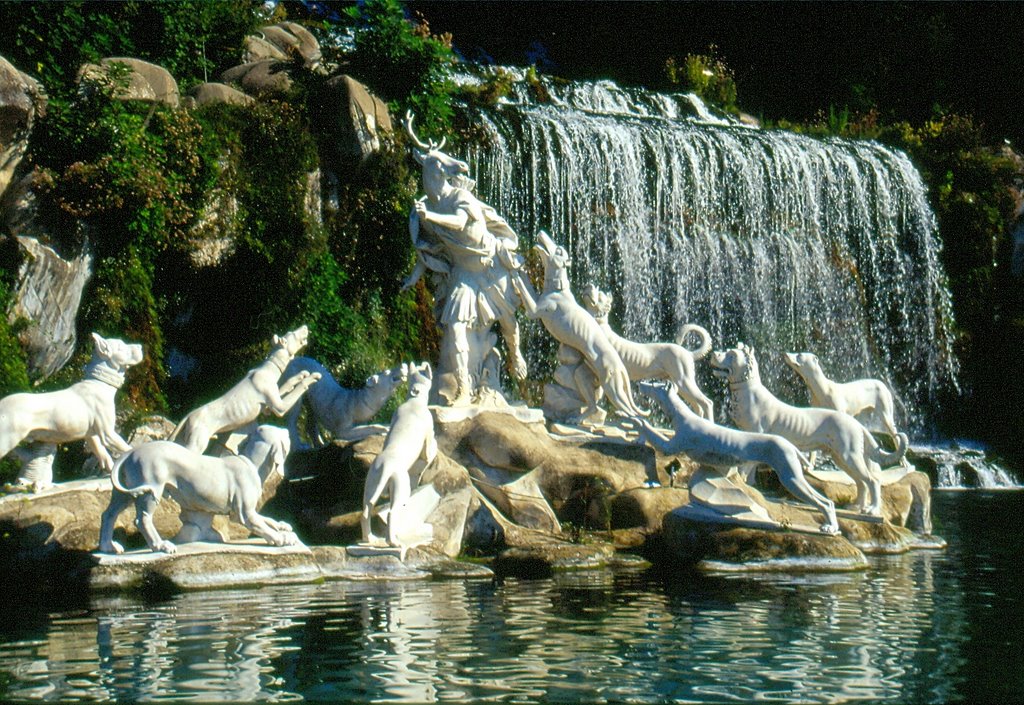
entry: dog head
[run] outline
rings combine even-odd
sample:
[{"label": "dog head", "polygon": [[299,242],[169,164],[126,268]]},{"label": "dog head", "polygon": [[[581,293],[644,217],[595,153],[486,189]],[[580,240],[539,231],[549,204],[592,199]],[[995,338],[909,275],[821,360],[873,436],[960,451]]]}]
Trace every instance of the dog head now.
[{"label": "dog head", "polygon": [[409,398],[419,398],[426,399],[429,395],[432,384],[432,370],[429,362],[424,362],[418,367],[414,364],[408,365]]},{"label": "dog head", "polygon": [[284,476],[285,461],[290,451],[290,437],[286,429],[270,425],[261,425],[245,438],[239,448],[239,454],[249,459],[256,468],[262,484],[276,472]]},{"label": "dog head", "polygon": [[538,252],[545,270],[546,279],[554,273],[560,273],[567,269],[571,263],[567,251],[563,248],[555,243],[553,239],[544,231],[539,231],[537,235],[537,240],[533,249]]},{"label": "dog head", "polygon": [[289,358],[293,358],[308,343],[309,333],[309,328],[305,325],[302,326],[282,336],[274,335],[272,341],[274,348],[281,348],[288,352]]},{"label": "dog head", "polygon": [[115,338],[104,338],[94,332],[92,336],[94,340],[94,352],[91,364],[103,362],[117,372],[123,374],[127,368],[143,361],[143,350],[141,344],[131,344]]},{"label": "dog head", "polygon": [[389,393],[393,392],[398,386],[407,380],[409,366],[405,362],[403,364],[370,376],[366,381],[365,386],[368,388],[380,388]]},{"label": "dog head", "polygon": [[600,323],[606,323],[612,306],[613,300],[612,295],[603,291],[594,284],[589,284],[584,289],[581,296],[581,300],[584,306],[591,315]]},{"label": "dog head", "polygon": [[822,372],[819,360],[815,354],[807,352],[795,353],[786,352],[784,356],[786,364],[802,377],[806,379],[809,375],[816,376]]},{"label": "dog head", "polygon": [[759,378],[757,363],[754,349],[739,342],[736,347],[723,351],[713,351],[710,356],[710,364],[714,375],[719,378],[728,380],[731,384]]}]

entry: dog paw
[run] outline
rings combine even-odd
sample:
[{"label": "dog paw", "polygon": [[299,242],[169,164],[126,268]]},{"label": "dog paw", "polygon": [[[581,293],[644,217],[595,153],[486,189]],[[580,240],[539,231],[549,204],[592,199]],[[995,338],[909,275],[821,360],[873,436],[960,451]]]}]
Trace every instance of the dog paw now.
[{"label": "dog paw", "polygon": [[163,541],[154,549],[157,551],[166,553],[172,555],[176,553],[177,549],[176,545],[169,541]]},{"label": "dog paw", "polygon": [[100,545],[100,552],[105,553],[118,555],[123,554],[125,549],[119,542],[112,541],[108,544]]},{"label": "dog paw", "polygon": [[838,526],[834,524],[822,524],[820,527],[820,533],[831,536],[836,536],[840,534],[840,531]]}]

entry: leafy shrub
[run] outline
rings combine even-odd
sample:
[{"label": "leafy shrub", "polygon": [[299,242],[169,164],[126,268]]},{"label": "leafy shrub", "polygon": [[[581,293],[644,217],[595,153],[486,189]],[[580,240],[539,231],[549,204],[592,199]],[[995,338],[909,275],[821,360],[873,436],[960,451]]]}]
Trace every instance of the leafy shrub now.
[{"label": "leafy shrub", "polygon": [[737,102],[737,90],[734,73],[719,55],[715,46],[711,45],[705,54],[687,54],[681,63],[674,57],[669,57],[665,64],[665,74],[670,84],[680,86],[692,92],[706,102],[728,112],[738,113]]},{"label": "leafy shrub", "polygon": [[415,23],[408,20],[399,0],[367,0],[348,9],[348,18],[353,22],[355,51],[350,57],[350,72],[391,103],[395,114],[403,114],[407,108],[416,112],[419,123],[428,132],[447,132],[452,116],[450,97],[455,88],[447,73],[456,60],[449,35],[436,36],[431,34],[428,24],[421,18]]}]

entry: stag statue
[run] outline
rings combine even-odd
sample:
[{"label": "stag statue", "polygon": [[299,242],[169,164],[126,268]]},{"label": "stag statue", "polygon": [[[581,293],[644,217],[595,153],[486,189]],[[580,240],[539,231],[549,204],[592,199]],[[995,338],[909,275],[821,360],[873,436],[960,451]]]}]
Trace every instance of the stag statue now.
[{"label": "stag statue", "polygon": [[491,330],[497,321],[507,347],[509,371],[517,379],[525,379],[528,367],[520,350],[520,332],[515,313],[518,301],[510,281],[510,272],[519,269],[524,259],[517,253],[518,236],[493,208],[479,200],[472,192],[474,184],[468,177],[469,165],[442,152],[445,141],[425,143],[415,135],[412,112],[406,114],[405,126],[414,146],[413,156],[422,166],[422,179],[425,195],[416,202],[409,218],[410,235],[417,252],[417,262],[414,270],[404,283],[403,290],[410,288],[428,271],[432,273],[436,306],[435,313],[442,335],[437,395],[451,405],[465,405],[481,398],[490,381],[497,379],[496,335]]}]

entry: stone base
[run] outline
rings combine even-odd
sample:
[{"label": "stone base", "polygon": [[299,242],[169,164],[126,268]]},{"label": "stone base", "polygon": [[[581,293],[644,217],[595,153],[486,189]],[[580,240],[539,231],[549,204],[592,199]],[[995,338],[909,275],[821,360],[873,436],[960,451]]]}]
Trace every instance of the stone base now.
[{"label": "stone base", "polygon": [[227,588],[271,584],[307,583],[325,579],[354,580],[397,580],[439,578],[479,579],[493,578],[494,573],[486,567],[458,562],[433,553],[411,550],[404,563],[399,558],[400,549],[388,547],[356,546],[347,547],[302,545],[279,547],[268,546],[258,538],[239,543],[221,544],[196,543],[179,546],[176,554],[156,553],[146,550],[138,550],[119,555],[95,553],[88,581],[90,588],[101,591],[124,591],[154,589],[165,593],[196,589]]}]

